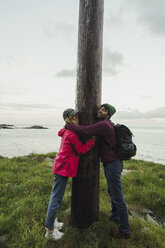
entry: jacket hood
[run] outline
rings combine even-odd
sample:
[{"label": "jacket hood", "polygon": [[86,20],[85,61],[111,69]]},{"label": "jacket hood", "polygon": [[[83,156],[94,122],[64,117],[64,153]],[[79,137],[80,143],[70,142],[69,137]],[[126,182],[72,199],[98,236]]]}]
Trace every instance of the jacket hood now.
[{"label": "jacket hood", "polygon": [[64,129],[62,129],[58,132],[58,136],[63,137],[64,133],[68,130]]}]

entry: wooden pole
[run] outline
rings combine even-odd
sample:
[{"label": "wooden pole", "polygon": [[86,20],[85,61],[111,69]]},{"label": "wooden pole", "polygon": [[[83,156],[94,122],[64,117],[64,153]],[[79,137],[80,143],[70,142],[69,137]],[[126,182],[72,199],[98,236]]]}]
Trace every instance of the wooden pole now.
[{"label": "wooden pole", "polygon": [[[102,48],[103,26],[103,10],[104,0],[80,0],[79,19],[78,48],[77,82],[76,103],[76,109],[81,110],[80,119],[80,125],[90,125],[96,121],[97,111],[101,103],[101,89],[102,67]],[[81,157],[79,165],[78,176],[73,180],[72,185],[71,219],[71,223],[72,223],[79,227],[88,227],[90,224],[99,219],[99,155],[98,148],[97,146],[87,154]]]}]

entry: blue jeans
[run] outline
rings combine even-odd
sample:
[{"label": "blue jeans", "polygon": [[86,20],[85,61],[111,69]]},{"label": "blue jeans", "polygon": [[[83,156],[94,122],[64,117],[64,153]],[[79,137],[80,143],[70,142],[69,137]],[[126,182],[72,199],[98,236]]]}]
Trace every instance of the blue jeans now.
[{"label": "blue jeans", "polygon": [[62,200],[63,198],[67,183],[68,179],[68,177],[61,176],[61,175],[56,174],[55,173],[53,186],[49,202],[46,218],[45,225],[47,228],[52,229],[54,227],[54,223],[56,216],[58,210],[61,205]]},{"label": "blue jeans", "polygon": [[110,194],[112,208],[111,213],[111,217],[115,220],[119,222],[119,228],[121,233],[129,234],[128,214],[127,207],[123,196],[121,180],[121,173],[123,169],[123,163],[121,160],[117,160],[115,161],[110,163],[104,163],[104,170],[107,181],[108,189],[109,196]]}]

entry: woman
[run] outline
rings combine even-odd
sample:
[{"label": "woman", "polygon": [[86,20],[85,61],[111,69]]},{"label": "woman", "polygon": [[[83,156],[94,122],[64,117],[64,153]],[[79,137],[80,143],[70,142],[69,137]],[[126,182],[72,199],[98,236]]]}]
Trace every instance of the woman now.
[{"label": "woman", "polygon": [[[78,169],[79,157],[83,154],[87,153],[95,144],[94,139],[90,139],[84,144],[82,144],[77,135],[77,134],[72,131],[65,129],[61,129],[58,134],[62,138],[60,147],[59,152],[56,157],[53,169],[53,173],[55,174],[53,187],[48,207],[46,219],[45,223],[46,231],[45,237],[50,240],[57,240],[61,238],[65,234],[59,231],[59,229],[62,228],[63,223],[58,223],[56,217],[57,212],[61,204],[64,194],[68,179],[68,177],[76,177]],[[63,113],[63,117],[66,123],[79,124],[77,113],[74,109],[66,109]]]}]

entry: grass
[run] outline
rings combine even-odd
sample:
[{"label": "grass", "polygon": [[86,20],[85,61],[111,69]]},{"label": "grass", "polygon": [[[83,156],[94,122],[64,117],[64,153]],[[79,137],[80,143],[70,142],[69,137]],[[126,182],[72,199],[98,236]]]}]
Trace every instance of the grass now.
[{"label": "grass", "polygon": [[[109,236],[109,231],[117,226],[108,220],[110,213],[109,197],[107,192],[107,188],[102,165],[100,173],[100,220],[92,225],[88,228],[81,230],[69,225],[71,190],[71,179],[69,179],[62,205],[57,217],[65,223],[64,230],[65,235],[63,239],[57,242],[47,241],[44,237],[44,224],[46,212],[53,181],[53,176],[50,167],[46,166],[45,158],[48,157],[54,158],[55,153],[50,153],[45,155],[41,154],[32,154],[28,156],[9,159],[0,156],[0,239],[0,247],[17,248],[49,248],[53,247],[64,248],[146,248],[165,248],[165,230],[161,227],[142,222],[138,217],[133,219],[129,217],[130,228],[131,232],[131,239],[127,240],[116,240]],[[157,218],[165,218],[165,196],[164,192],[165,186],[165,166],[154,163],[136,160],[125,161],[124,168],[135,171],[122,177],[123,189],[128,208],[137,212],[142,215],[142,211],[143,207],[151,209]]]},{"label": "grass", "polygon": [[165,196],[164,192],[165,188],[165,166],[151,162],[141,161],[135,160],[131,160],[126,162],[124,168],[134,170],[134,172],[123,178],[123,189],[125,198],[128,204],[133,205],[134,209],[140,213],[141,213],[142,208],[145,207],[151,209],[154,213],[154,214],[157,218],[161,218],[165,217]]}]

